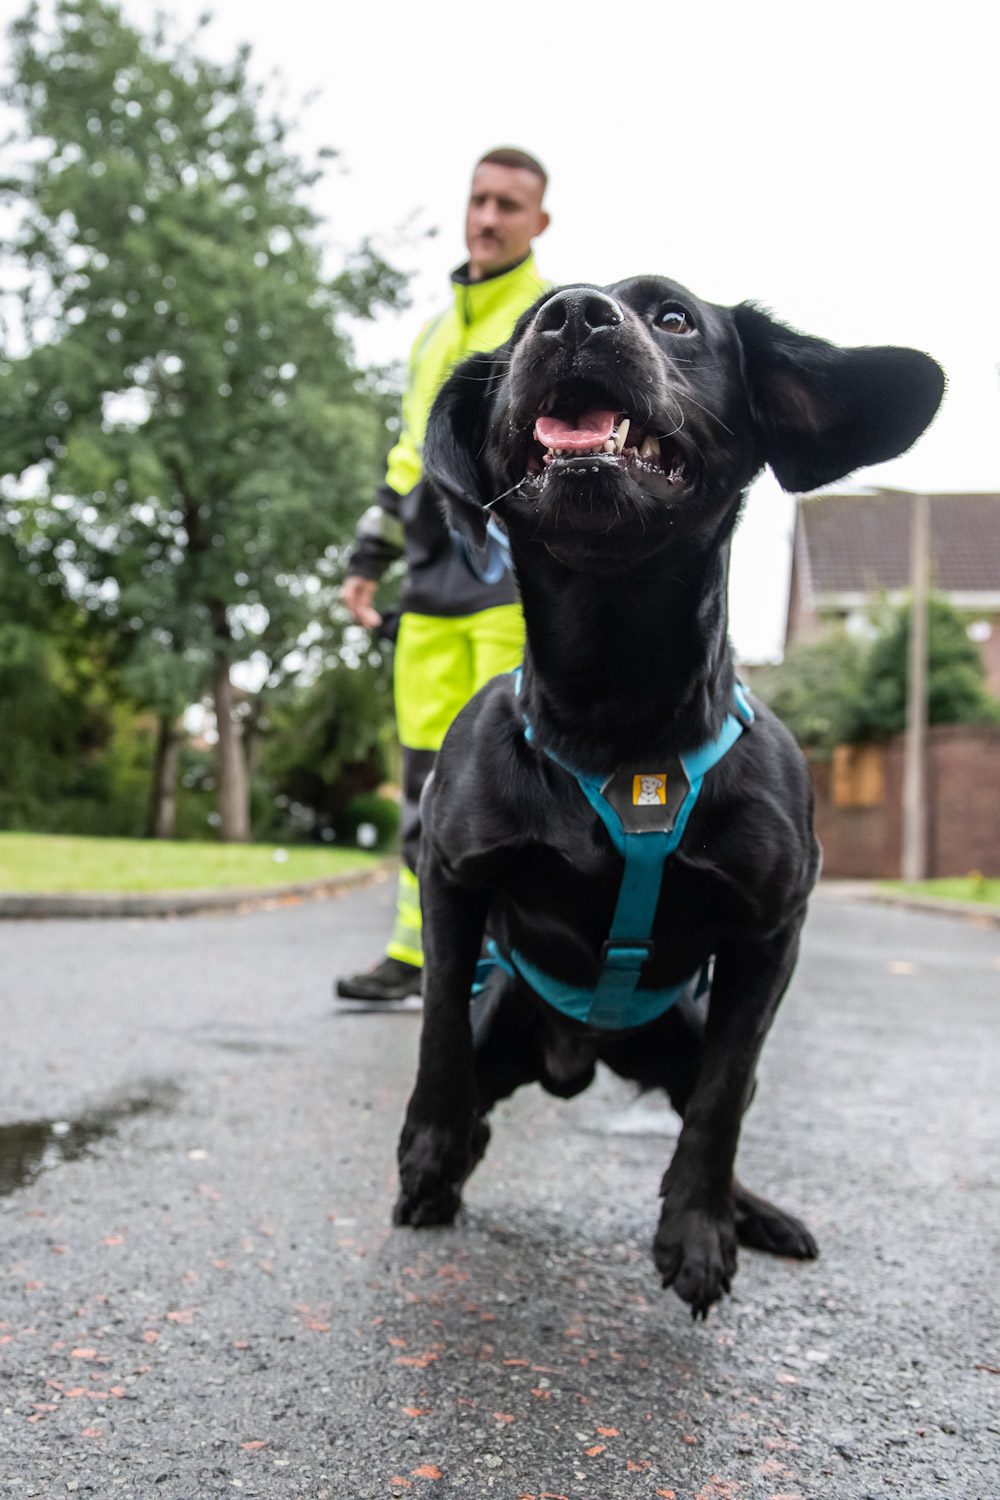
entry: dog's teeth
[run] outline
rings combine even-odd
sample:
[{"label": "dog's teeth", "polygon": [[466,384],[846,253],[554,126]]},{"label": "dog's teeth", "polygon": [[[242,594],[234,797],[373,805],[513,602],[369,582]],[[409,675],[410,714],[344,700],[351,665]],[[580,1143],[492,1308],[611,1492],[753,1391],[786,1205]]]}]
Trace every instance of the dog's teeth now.
[{"label": "dog's teeth", "polygon": [[624,417],[614,435],[613,442],[615,447],[620,454],[625,445],[630,426],[630,419]]},{"label": "dog's teeth", "polygon": [[604,443],[602,451],[607,454],[614,454],[620,451],[615,441],[610,439]]},{"label": "dog's teeth", "polygon": [[658,462],[660,457],[659,445],[655,438],[651,436],[647,436],[644,440],[639,450],[639,457],[648,462]]}]

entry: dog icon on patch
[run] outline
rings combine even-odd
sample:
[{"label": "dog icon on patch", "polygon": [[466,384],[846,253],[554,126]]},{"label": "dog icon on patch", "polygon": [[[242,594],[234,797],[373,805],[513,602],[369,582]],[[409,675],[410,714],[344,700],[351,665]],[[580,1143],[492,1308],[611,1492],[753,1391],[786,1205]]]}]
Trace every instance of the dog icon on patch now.
[{"label": "dog icon on patch", "polygon": [[644,806],[665,805],[667,780],[666,774],[637,774],[633,778],[632,801],[633,806]]}]

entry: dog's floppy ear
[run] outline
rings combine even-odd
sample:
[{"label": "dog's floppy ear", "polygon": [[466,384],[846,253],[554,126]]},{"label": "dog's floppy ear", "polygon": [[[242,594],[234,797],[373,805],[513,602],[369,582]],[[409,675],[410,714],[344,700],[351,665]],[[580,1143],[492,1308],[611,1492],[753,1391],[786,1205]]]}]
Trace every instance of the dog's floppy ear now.
[{"label": "dog's floppy ear", "polygon": [[483,508],[490,499],[488,478],[482,460],[489,417],[498,383],[507,364],[506,347],[489,354],[476,355],[457,366],[441,389],[431,409],[424,442],[423,459],[425,473],[443,499],[449,525],[478,547],[485,543],[488,517]]},{"label": "dog's floppy ear", "polygon": [[893,458],[911,446],[932,420],[944,393],[945,375],[933,359],[917,350],[893,347],[842,348],[784,327],[759,308],[746,302],[733,310],[744,353],[746,377],[764,458],[785,490],[803,492],[827,484],[860,467]]}]

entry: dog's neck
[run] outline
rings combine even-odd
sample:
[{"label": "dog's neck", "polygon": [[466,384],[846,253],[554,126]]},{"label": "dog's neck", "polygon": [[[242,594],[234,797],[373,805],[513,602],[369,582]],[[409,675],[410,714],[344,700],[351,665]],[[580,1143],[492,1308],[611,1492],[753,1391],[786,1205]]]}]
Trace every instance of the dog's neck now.
[{"label": "dog's neck", "polygon": [[660,558],[640,571],[611,577],[575,572],[512,532],[511,541],[522,595],[527,633],[521,704],[538,742],[570,766],[589,774],[609,774],[616,768],[695,749],[715,739],[732,704],[734,673],[727,637],[726,595],[728,544],[673,553],[668,568]]}]

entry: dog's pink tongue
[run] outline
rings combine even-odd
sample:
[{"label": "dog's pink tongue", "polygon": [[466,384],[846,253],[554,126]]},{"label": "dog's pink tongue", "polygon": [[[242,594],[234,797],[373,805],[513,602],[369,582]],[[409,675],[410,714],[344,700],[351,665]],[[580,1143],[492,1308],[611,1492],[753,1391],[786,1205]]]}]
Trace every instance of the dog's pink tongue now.
[{"label": "dog's pink tongue", "polygon": [[535,439],[547,449],[560,449],[574,451],[588,451],[601,446],[612,437],[616,411],[595,408],[582,413],[574,423],[554,417],[538,417],[534,431]]}]

